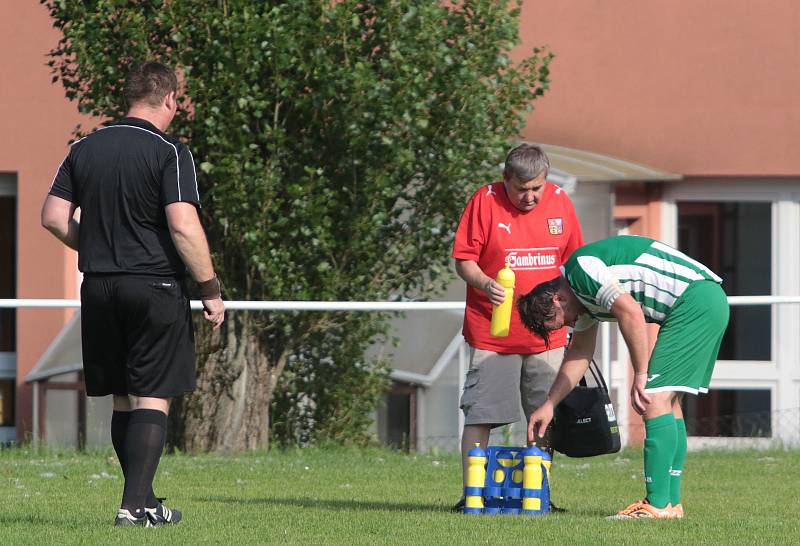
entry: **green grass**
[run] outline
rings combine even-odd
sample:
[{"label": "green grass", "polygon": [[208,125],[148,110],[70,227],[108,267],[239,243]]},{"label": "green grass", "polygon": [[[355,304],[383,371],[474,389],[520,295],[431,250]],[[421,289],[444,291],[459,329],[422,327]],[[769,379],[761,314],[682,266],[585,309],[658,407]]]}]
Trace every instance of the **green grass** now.
[{"label": "green grass", "polygon": [[690,453],[684,481],[686,520],[607,521],[602,518],[642,495],[641,454],[637,451],[583,460],[559,458],[554,466],[553,499],[570,513],[534,518],[519,516],[463,516],[447,511],[459,496],[460,464],[456,455],[412,455],[380,450],[317,449],[252,453],[239,456],[165,456],[156,479],[156,493],[170,497],[167,503],[184,511],[184,521],[172,528],[113,528],[111,524],[122,492],[122,475],[110,451],[86,454],[9,449],[0,451],[0,542],[4,544],[163,544],[167,545],[238,544],[413,544],[506,545],[529,544],[784,544],[800,542],[798,487],[800,483],[800,451],[710,451]]}]

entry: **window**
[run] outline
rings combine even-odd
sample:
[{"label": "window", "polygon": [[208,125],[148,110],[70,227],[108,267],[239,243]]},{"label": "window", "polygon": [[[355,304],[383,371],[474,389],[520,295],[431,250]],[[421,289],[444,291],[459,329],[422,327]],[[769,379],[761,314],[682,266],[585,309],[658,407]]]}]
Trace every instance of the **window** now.
[{"label": "window", "polygon": [[[0,186],[0,298],[16,298],[16,197],[3,194],[3,186]],[[15,309],[0,309],[0,352],[16,352],[16,314]]]},{"label": "window", "polygon": [[14,403],[15,381],[12,379],[8,380],[0,379],[0,427],[12,427],[15,425],[14,418]]},{"label": "window", "polygon": [[688,436],[735,437],[771,437],[771,394],[769,390],[744,389],[735,390],[713,389],[705,396],[686,396],[684,400],[684,413]]},{"label": "window", "polygon": [[407,451],[415,448],[416,422],[416,388],[398,383],[394,383],[384,398],[384,404],[378,412],[378,432],[381,442],[389,446]]},{"label": "window", "polygon": [[[8,173],[0,173],[0,298],[16,298],[16,219],[17,215],[16,176]],[[15,411],[16,339],[16,309],[0,309],[0,427],[15,427]],[[0,443],[8,438],[0,436]]]},{"label": "window", "polygon": [[[772,227],[771,202],[678,202],[678,248],[705,264],[722,277],[724,290],[729,296],[758,295],[770,295],[772,283]],[[735,306],[731,308],[730,321],[719,352],[719,360],[744,360],[771,361],[771,310],[769,305],[759,306]]]}]

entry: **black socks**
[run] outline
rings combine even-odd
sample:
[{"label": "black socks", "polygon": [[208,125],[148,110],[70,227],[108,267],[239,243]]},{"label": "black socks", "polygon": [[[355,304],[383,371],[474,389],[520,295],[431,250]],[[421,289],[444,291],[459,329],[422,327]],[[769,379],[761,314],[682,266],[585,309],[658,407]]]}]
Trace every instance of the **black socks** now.
[{"label": "black socks", "polygon": [[[120,463],[124,476],[126,476],[127,466],[124,451],[125,441],[127,434],[127,430],[132,411],[119,411],[115,410],[112,415],[111,428],[111,437],[113,446]],[[145,506],[148,508],[156,508],[159,502],[151,487],[146,500]]]},{"label": "black socks", "polygon": [[158,503],[152,489],[152,484],[164,446],[166,434],[167,415],[159,410],[141,409],[129,412],[113,411],[111,431],[113,445],[121,464],[125,480],[124,492],[121,507],[128,510],[134,517],[142,517],[145,507],[154,508]]}]

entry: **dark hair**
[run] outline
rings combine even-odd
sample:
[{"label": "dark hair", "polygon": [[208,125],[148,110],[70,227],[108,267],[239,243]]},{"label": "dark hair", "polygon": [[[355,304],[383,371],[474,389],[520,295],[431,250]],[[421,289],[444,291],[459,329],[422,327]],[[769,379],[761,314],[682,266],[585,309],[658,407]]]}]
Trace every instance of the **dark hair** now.
[{"label": "dark hair", "polygon": [[535,287],[528,293],[521,296],[516,303],[522,323],[532,332],[540,337],[545,341],[545,345],[549,348],[549,330],[545,327],[545,323],[555,318],[555,308],[553,302],[553,298],[559,290],[567,282],[564,277],[560,276],[549,281],[541,283]]},{"label": "dark hair", "polygon": [[152,107],[158,106],[170,92],[176,92],[178,87],[177,77],[173,71],[162,63],[151,61],[137,65],[127,76],[124,87],[124,95],[129,108],[137,103],[143,102]]},{"label": "dark hair", "polygon": [[549,160],[543,150],[538,146],[530,144],[523,144],[510,151],[505,162],[503,174],[505,180],[509,180],[514,178],[523,183],[536,178],[542,174],[547,175],[550,167]]}]

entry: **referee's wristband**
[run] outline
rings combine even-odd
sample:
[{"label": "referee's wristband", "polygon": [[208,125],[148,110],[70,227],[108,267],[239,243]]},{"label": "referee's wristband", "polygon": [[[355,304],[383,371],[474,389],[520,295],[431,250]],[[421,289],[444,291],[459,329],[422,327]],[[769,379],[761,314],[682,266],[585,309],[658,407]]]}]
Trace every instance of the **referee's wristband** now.
[{"label": "referee's wristband", "polygon": [[199,299],[206,300],[216,299],[221,297],[221,283],[216,275],[209,280],[197,283],[199,288]]}]

